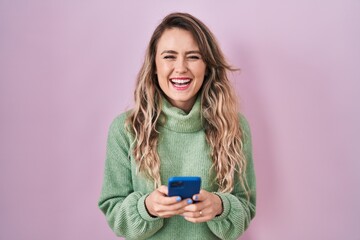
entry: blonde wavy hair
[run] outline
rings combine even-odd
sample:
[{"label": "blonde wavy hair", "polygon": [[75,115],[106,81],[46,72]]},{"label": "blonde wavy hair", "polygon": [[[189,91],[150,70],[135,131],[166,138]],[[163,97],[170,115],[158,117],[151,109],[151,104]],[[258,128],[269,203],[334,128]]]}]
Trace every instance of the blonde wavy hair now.
[{"label": "blonde wavy hair", "polygon": [[227,76],[227,71],[235,71],[225,60],[216,40],[210,30],[198,19],[187,13],[172,13],[164,18],[155,30],[150,40],[146,53],[144,62],[138,74],[135,92],[135,106],[128,117],[127,124],[135,139],[133,153],[139,171],[155,182],[155,188],[161,185],[160,174],[160,160],[157,152],[158,136],[157,126],[162,121],[161,114],[162,103],[161,98],[163,93],[158,84],[156,73],[155,59],[158,41],[166,29],[179,28],[191,32],[197,43],[203,59],[207,67],[203,85],[199,92],[201,96],[201,108],[206,138],[211,150],[210,154],[213,162],[213,168],[216,173],[216,181],[220,192],[232,192],[234,185],[234,176],[237,171],[243,187],[247,186],[245,175],[246,161],[243,151],[242,132],[239,126],[239,118],[236,97]]}]

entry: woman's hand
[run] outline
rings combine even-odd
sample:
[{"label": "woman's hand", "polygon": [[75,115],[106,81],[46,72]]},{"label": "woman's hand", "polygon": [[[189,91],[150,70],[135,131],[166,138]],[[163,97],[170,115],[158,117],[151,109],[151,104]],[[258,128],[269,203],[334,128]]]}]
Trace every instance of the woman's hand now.
[{"label": "woman's hand", "polygon": [[216,216],[221,214],[223,211],[222,201],[221,198],[217,195],[213,193],[208,192],[204,190],[201,190],[199,194],[193,196],[193,200],[198,202],[184,207],[184,213],[182,213],[182,216],[188,221],[196,223],[203,222],[205,222],[211,220]]},{"label": "woman's hand", "polygon": [[166,186],[160,186],[160,187],[152,192],[145,200],[145,205],[150,215],[157,217],[164,218],[168,218],[173,216],[182,214],[184,211],[184,207],[192,203],[192,200],[190,199],[181,200],[181,198],[176,196],[172,197],[168,197],[168,187]]}]

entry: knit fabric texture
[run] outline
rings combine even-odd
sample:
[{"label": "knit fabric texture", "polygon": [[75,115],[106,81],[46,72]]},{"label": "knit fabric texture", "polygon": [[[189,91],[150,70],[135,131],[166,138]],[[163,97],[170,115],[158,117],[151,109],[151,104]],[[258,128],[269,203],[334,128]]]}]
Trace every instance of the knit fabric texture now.
[{"label": "knit fabric texture", "polygon": [[102,192],[99,199],[98,206],[105,215],[109,225],[116,235],[124,237],[129,240],[154,239],[160,240],[179,239],[209,240],[214,239],[237,239],[244,232],[255,215],[256,195],[256,190],[251,141],[249,126],[245,118],[241,114],[239,125],[243,132],[244,153],[247,160],[246,178],[250,189],[250,200],[248,201],[245,191],[242,187],[236,174],[234,189],[231,193],[219,193],[215,180],[215,171],[211,168],[212,164],[209,146],[206,141],[205,134],[201,118],[201,101],[197,99],[191,111],[187,113],[173,106],[164,99],[163,101],[162,114],[165,120],[162,125],[158,126],[159,138],[157,150],[161,161],[160,171],[162,184],[167,185],[168,178],[174,176],[200,176],[202,180],[202,189],[216,193],[221,199],[223,203],[223,210],[222,214],[207,222],[201,223],[190,223],[180,216],[176,216],[169,218],[158,218],[150,216],[145,207],[145,199],[154,189],[153,183],[140,173],[137,172],[136,164],[132,154],[132,146],[134,142],[133,135],[126,130],[125,123],[128,113],[124,113],[117,117],[112,123],[109,130]]}]

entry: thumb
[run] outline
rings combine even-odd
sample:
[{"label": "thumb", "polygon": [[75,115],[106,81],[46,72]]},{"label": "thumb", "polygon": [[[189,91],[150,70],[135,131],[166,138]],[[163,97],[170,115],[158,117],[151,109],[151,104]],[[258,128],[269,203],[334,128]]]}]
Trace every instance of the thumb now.
[{"label": "thumb", "polygon": [[157,189],[157,190],[164,195],[166,195],[167,197],[168,193],[168,187],[164,185],[163,185],[161,186]]}]

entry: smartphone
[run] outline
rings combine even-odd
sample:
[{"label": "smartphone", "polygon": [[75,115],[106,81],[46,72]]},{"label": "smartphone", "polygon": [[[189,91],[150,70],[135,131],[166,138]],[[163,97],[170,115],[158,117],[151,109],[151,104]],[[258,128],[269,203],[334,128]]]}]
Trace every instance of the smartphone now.
[{"label": "smartphone", "polygon": [[183,199],[190,198],[194,197],[192,196],[200,192],[201,184],[201,178],[196,176],[173,176],[175,177],[170,177],[168,180],[168,196],[179,196]]}]

